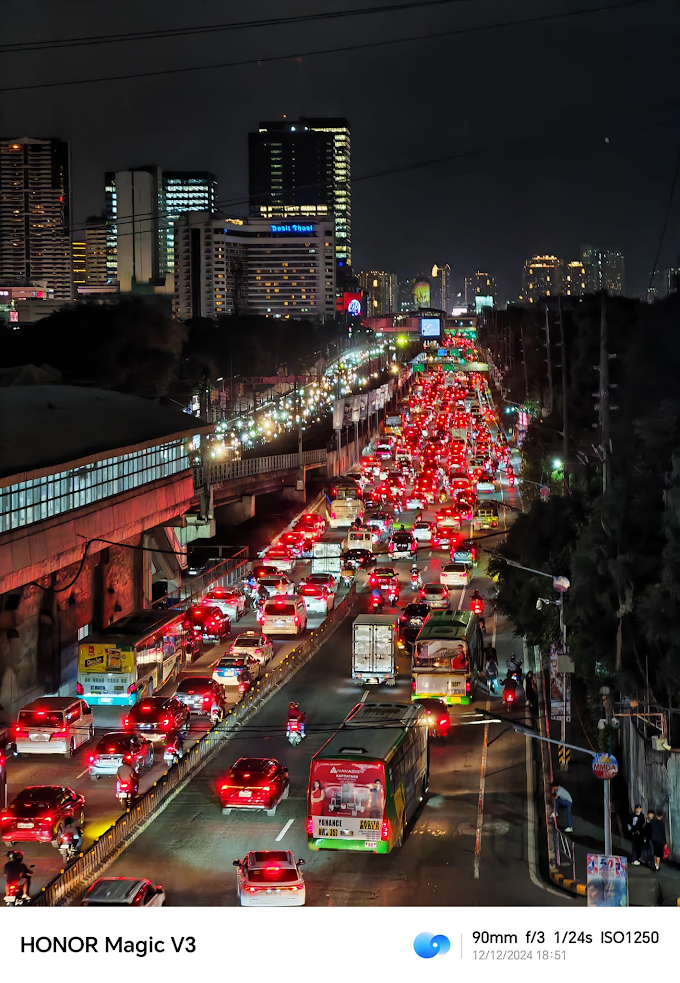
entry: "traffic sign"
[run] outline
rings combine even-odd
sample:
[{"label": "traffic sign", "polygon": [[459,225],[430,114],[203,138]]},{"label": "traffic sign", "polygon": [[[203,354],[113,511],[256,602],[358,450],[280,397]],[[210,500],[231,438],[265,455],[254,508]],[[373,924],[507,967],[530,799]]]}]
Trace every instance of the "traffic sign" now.
[{"label": "traffic sign", "polygon": [[616,758],[608,752],[604,752],[593,756],[592,767],[594,775],[600,779],[607,780],[614,778],[618,773],[618,763]]}]

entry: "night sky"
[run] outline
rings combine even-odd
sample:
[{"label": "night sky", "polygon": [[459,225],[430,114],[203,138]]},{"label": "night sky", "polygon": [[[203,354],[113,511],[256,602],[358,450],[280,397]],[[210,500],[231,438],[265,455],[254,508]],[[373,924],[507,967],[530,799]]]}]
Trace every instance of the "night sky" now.
[{"label": "night sky", "polygon": [[[4,0],[0,88],[285,54],[293,56],[282,62],[141,79],[9,92],[0,95],[0,130],[3,136],[57,136],[71,141],[75,223],[103,209],[104,171],[155,162],[165,169],[212,170],[219,176],[219,200],[229,203],[247,197],[247,134],[261,119],[306,116],[347,116],[352,129],[353,178],[446,156],[467,154],[455,160],[353,184],[354,269],[383,268],[407,276],[448,261],[458,290],[465,274],[481,268],[497,275],[502,299],[518,295],[524,258],[536,252],[554,252],[566,259],[577,258],[581,242],[622,250],[626,256],[628,293],[643,290],[654,260],[678,155],[680,19],[676,2],[662,0],[581,16],[446,37],[443,32],[600,6],[607,0],[550,0],[546,2],[462,0],[430,8],[389,12],[322,22],[22,53],[6,51],[12,43],[173,28],[376,6],[379,0],[250,0],[249,4],[169,0]],[[297,59],[297,53],[416,35],[441,35],[433,39]],[[660,266],[677,265],[680,252],[680,190],[678,186]],[[227,214],[245,213],[245,205],[223,206]]]}]

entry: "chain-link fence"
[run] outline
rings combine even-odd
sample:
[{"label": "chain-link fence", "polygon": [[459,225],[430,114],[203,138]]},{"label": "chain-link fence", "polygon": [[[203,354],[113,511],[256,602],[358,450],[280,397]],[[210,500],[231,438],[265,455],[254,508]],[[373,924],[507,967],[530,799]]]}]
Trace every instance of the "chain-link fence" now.
[{"label": "chain-link fence", "polygon": [[69,867],[52,880],[31,903],[37,906],[54,906],[67,904],[88,887],[128,844],[150,818],[156,814],[179,788],[201,768],[212,755],[262,702],[278,688],[288,682],[297,670],[315,654],[328,637],[350,612],[356,600],[356,592],[354,584],[332,611],[321,626],[284,658],[280,665],[264,673],[251,691],[230,711],[223,721],[212,728],[199,740],[145,793]]}]

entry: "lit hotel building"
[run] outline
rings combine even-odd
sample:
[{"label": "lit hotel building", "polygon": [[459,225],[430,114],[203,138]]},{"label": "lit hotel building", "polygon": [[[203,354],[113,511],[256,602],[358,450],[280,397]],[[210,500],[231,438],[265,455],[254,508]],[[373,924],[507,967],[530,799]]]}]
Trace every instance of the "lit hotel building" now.
[{"label": "lit hotel building", "polygon": [[537,255],[526,261],[524,267],[523,290],[520,300],[527,300],[530,304],[537,303],[541,298],[553,296],[562,293],[563,261],[553,255]]},{"label": "lit hotel building", "polygon": [[174,314],[182,320],[197,317],[217,317],[222,314],[251,313],[290,318],[327,318],[335,315],[335,247],[333,219],[300,219],[296,221],[272,221],[254,218],[230,220],[207,212],[184,214],[178,219],[175,229],[175,291]]}]

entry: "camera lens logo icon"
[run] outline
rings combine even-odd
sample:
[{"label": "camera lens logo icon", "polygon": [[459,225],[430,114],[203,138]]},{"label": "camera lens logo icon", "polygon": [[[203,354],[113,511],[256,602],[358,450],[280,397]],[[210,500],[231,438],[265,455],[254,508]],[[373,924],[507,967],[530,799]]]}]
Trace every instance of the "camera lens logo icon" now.
[{"label": "camera lens logo icon", "polygon": [[428,932],[417,934],[413,944],[414,949],[418,956],[428,959],[440,954],[444,954],[450,950],[450,941],[445,935],[435,935]]}]

